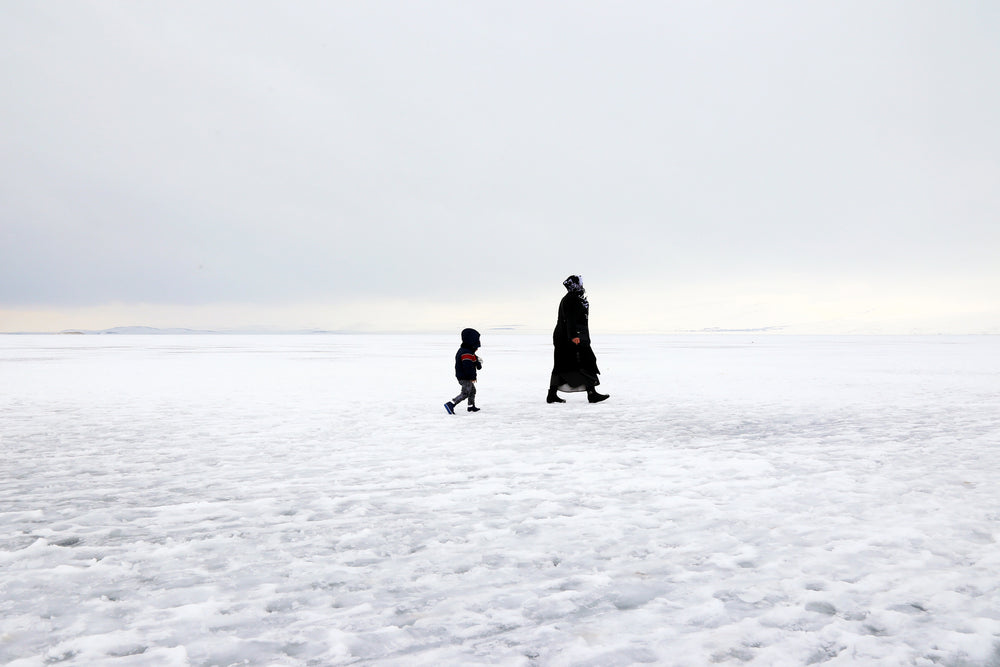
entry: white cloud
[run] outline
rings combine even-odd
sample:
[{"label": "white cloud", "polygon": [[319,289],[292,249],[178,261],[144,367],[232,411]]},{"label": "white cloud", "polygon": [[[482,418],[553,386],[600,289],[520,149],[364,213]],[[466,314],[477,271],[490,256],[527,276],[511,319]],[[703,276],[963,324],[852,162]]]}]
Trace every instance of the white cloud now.
[{"label": "white cloud", "polygon": [[[946,319],[982,285],[998,282],[994,249],[1000,246],[1000,125],[998,19],[967,8],[848,2],[825,6],[778,2],[698,5],[582,3],[554,5],[299,3],[177,3],[166,5],[21,4],[4,9],[0,71],[7,86],[0,125],[0,305],[8,312],[103,314],[112,302],[152,319],[232,312],[232,323],[288,317],[299,323],[318,308],[283,304],[337,304],[323,321],[369,322],[373,328],[397,328],[396,319],[435,325],[485,303],[529,303],[574,270],[663,295],[681,283],[691,290],[744,296],[722,300],[726,311],[692,311],[676,325],[698,328],[702,322],[855,320],[855,301],[886,314],[924,290],[888,290],[819,312],[812,297],[834,284],[883,282],[896,276],[916,285],[950,285],[953,291],[898,315]],[[616,327],[674,326],[674,318],[641,312],[617,314]],[[787,275],[818,286],[796,299],[780,299]],[[421,304],[397,319],[392,304]],[[500,320],[518,319],[514,306]]]}]

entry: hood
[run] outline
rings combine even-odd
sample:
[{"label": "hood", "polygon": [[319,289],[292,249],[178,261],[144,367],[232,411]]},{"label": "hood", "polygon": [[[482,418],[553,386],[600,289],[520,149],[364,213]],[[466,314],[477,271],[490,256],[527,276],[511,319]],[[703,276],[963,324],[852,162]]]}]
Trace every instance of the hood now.
[{"label": "hood", "polygon": [[470,328],[466,328],[461,333],[461,337],[463,346],[469,349],[475,350],[480,347],[480,334],[477,330]]},{"label": "hood", "polygon": [[563,283],[569,293],[582,294],[586,291],[585,290],[582,283],[582,277],[578,275],[570,275]]}]

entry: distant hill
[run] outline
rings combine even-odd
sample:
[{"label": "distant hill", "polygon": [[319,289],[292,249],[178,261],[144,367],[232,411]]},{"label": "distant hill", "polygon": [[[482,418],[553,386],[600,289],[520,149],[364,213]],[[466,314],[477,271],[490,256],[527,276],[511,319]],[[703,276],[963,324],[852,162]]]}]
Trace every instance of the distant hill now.
[{"label": "distant hill", "polygon": [[160,328],[144,326],[121,326],[100,330],[71,329],[58,332],[63,335],[173,335],[256,334],[338,334],[347,332],[324,330],[273,330],[263,329],[241,330],[226,330],[222,331],[181,328]]},{"label": "distant hill", "polygon": [[190,334],[213,334],[217,332],[206,330],[198,330],[182,328],[168,328],[164,329],[152,327],[140,326],[123,326],[100,330],[65,330],[59,333],[65,334],[106,335],[167,335]]}]

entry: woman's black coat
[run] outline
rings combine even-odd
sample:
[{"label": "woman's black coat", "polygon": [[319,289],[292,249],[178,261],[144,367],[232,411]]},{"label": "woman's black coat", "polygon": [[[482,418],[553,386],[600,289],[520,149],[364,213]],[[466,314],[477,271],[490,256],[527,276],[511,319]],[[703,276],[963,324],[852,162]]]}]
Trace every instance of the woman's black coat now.
[{"label": "woman's black coat", "polygon": [[[580,297],[572,293],[567,293],[560,301],[556,326],[553,332],[554,358],[553,376],[559,376],[563,384],[573,387],[597,386],[600,382],[598,376],[600,372],[597,366],[596,356],[591,347],[591,339],[589,329],[589,314]],[[572,338],[580,338],[580,343],[576,344],[572,342]]]}]

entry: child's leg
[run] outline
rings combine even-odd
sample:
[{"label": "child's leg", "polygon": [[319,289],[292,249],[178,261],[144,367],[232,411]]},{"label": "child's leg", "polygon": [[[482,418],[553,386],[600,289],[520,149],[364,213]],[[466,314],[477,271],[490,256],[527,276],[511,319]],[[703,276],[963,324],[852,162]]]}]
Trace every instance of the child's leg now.
[{"label": "child's leg", "polygon": [[451,402],[456,405],[470,396],[470,394],[474,393],[475,388],[473,382],[463,380],[460,381],[461,393],[453,399]]},{"label": "child's leg", "polygon": [[468,394],[469,392],[468,401],[468,406],[471,408],[475,407],[475,401],[477,389],[475,383],[471,382],[468,382]]}]

